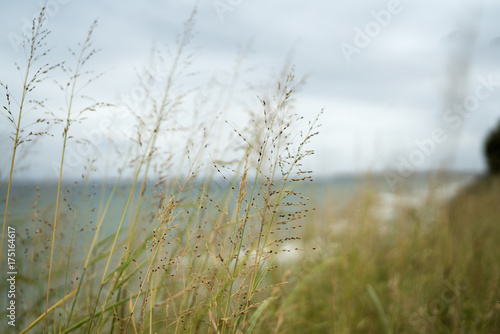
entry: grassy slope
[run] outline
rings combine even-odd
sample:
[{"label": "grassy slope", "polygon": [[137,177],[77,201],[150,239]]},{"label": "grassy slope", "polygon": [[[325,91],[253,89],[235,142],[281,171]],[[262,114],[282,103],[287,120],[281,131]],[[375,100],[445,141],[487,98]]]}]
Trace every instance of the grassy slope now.
[{"label": "grassy slope", "polygon": [[425,211],[432,208],[432,200],[421,210],[405,210],[390,229],[383,228],[380,222],[370,214],[370,209],[378,204],[369,193],[347,210],[346,215],[350,222],[348,227],[340,228],[342,221],[334,219],[330,208],[319,208],[315,217],[316,229],[311,235],[322,236],[313,240],[317,247],[316,251],[306,251],[301,262],[288,279],[287,289],[267,317],[269,327],[263,322],[261,332],[305,333],[497,333],[500,329],[500,249],[498,245],[500,238],[500,179],[487,179],[480,182],[464,191],[445,207],[439,208],[436,218],[429,222]]}]

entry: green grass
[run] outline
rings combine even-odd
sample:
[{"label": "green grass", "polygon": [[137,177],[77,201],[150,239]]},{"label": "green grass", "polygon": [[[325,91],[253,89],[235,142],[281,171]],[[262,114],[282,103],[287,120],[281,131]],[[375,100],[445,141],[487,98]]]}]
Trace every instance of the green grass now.
[{"label": "green grass", "polygon": [[499,213],[500,179],[487,179],[478,186],[463,192],[449,204],[438,207],[436,215],[430,222],[425,219],[428,208],[410,209],[401,209],[399,218],[392,222],[389,229],[380,227],[386,225],[366,213],[370,206],[370,195],[362,196],[344,213],[349,219],[349,228],[340,232],[328,232],[337,222],[332,218],[331,209],[319,207],[313,220],[317,230],[310,235],[319,246],[318,254],[304,257],[294,270],[295,276],[286,287],[277,313],[269,317],[269,325],[261,332],[272,332],[277,322],[282,324],[277,332],[346,333],[495,333],[500,327],[499,306],[500,282],[500,252],[495,245],[500,236]]}]

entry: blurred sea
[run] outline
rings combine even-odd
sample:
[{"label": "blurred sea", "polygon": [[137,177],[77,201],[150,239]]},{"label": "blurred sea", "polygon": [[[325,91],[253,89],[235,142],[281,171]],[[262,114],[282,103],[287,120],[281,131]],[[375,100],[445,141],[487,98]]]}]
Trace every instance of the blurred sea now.
[{"label": "blurred sea", "polygon": [[[477,177],[475,173],[446,173],[438,176],[430,173],[420,173],[406,179],[395,190],[389,187],[383,174],[375,175],[348,175],[326,178],[317,178],[312,182],[301,182],[293,189],[309,200],[299,200],[307,206],[319,208],[315,214],[338,215],[337,224],[323,227],[331,231],[350,224],[349,218],[342,218],[342,211],[357,199],[361,199],[368,194],[375,200],[374,213],[383,221],[398,221],[398,206],[415,207],[428,204],[429,199],[437,203],[444,203]],[[79,183],[65,183],[61,192],[56,250],[57,266],[58,270],[64,270],[67,260],[70,256],[78,266],[82,266],[94,234],[84,232],[95,230],[99,220],[108,204],[108,210],[98,238],[102,244],[95,250],[96,255],[103,249],[108,249],[112,238],[105,238],[114,235],[123,216],[122,238],[126,236],[126,225],[134,219],[130,210],[124,211],[131,188],[131,182],[120,182],[114,195],[108,203],[114,184],[112,181],[104,182],[89,181],[85,187]],[[28,281],[33,280],[35,268],[43,272],[50,257],[50,243],[52,236],[57,188],[57,182],[26,182],[14,184],[12,189],[7,222],[7,226],[15,227],[17,237],[17,268],[24,273],[20,278]],[[134,230],[134,238],[138,240],[151,232],[156,223],[157,215],[161,203],[160,198],[169,199],[169,193],[148,183],[144,199],[141,204],[141,215],[139,221],[139,231]],[[192,210],[188,203],[202,195],[197,189],[201,183],[193,182],[187,195],[182,198],[184,216],[179,215],[176,224],[184,224],[186,211]],[[209,192],[214,204],[228,188],[223,180],[215,180]],[[283,263],[292,261],[301,253],[291,252],[279,257],[278,262]],[[129,209],[136,206],[140,191],[136,188],[130,200]],[[5,207],[6,184],[0,187],[2,213]],[[282,245],[284,248],[305,246],[298,241],[291,244]],[[122,251],[122,245],[114,257],[117,262]],[[329,223],[329,219],[320,219],[320,224]],[[203,220],[210,220],[210,212]],[[236,189],[232,196],[237,199]],[[43,289],[38,292],[43,297]],[[235,207],[228,207],[230,212]],[[190,212],[196,212],[196,207]]]},{"label": "blurred sea", "polygon": [[[453,197],[458,191],[471,182],[480,175],[473,173],[465,173],[447,172],[440,175],[433,173],[417,173],[396,185],[396,189],[391,189],[386,181],[384,174],[364,175],[347,175],[332,177],[316,177],[313,182],[302,182],[294,188],[309,199],[308,205],[315,206],[328,206],[339,212],[352,200],[368,191],[375,194],[379,202],[378,206],[378,214],[385,218],[390,219],[395,205],[412,205],[417,206],[422,203],[432,194],[435,201],[445,201]],[[57,192],[57,182],[24,182],[13,184],[9,206],[8,223],[12,225],[23,226],[43,217],[48,220],[53,219],[54,205]],[[85,188],[81,183],[73,182],[66,182],[62,188],[60,203],[60,211],[76,216],[90,224],[94,223],[104,208],[114,185],[114,181],[101,182],[93,180],[88,182]],[[131,186],[130,182],[122,181],[118,186],[115,195],[109,204],[109,209],[107,215],[107,221],[120,221]],[[159,195],[164,194],[164,190],[154,188],[152,184],[148,184],[145,200],[142,204],[142,211],[158,211]],[[225,186],[221,179],[213,182],[212,197],[217,198],[217,192],[224,190]],[[0,186],[0,209],[4,212],[6,193],[7,187],[5,183]],[[131,205],[137,205],[134,200],[138,197],[140,189],[136,189]],[[112,231],[114,226],[107,226]],[[194,196],[198,196],[195,190]],[[126,216],[125,221],[130,217]]]}]

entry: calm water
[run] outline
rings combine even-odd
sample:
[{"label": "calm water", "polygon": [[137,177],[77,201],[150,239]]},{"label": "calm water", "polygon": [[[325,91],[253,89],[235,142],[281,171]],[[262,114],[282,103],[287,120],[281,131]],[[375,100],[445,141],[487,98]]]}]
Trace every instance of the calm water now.
[{"label": "calm water", "polygon": [[[379,197],[388,205],[396,199],[403,200],[425,196],[426,191],[431,187],[440,189],[445,197],[450,197],[464,185],[476,176],[471,173],[450,173],[437,179],[430,174],[420,173],[399,184],[400,188],[394,190],[389,188],[383,175],[365,176],[348,175],[337,177],[324,178],[318,177],[312,182],[304,182],[295,187],[300,192],[306,197],[310,199],[308,205],[315,206],[328,205],[340,210],[365,189],[370,189],[378,193]],[[45,220],[49,222],[53,220],[57,190],[57,182],[27,182],[13,185],[9,206],[8,224],[24,229],[36,228],[40,222]],[[80,223],[89,227],[96,223],[106,204],[114,185],[114,180],[106,183],[98,182],[90,182],[84,187],[81,183],[69,182],[63,185],[60,203],[60,212],[64,213],[62,221],[67,224],[73,224],[76,215]],[[121,182],[118,187],[115,194],[110,203],[106,218],[107,223],[103,228],[103,236],[113,232],[121,218],[131,187],[130,182]],[[141,210],[145,214],[158,211],[159,195],[169,193],[163,188],[155,188],[152,184],[148,184]],[[219,200],[228,187],[220,180],[214,182],[210,190],[210,197],[215,201]],[[197,190],[201,185],[195,182],[192,188],[186,192],[187,197],[183,197],[184,202],[188,202],[201,195]],[[7,185],[3,184],[0,189],[0,211],[4,212]],[[136,188],[135,195],[130,206],[134,206],[140,191]],[[131,218],[126,212],[125,217],[125,225]]]}]

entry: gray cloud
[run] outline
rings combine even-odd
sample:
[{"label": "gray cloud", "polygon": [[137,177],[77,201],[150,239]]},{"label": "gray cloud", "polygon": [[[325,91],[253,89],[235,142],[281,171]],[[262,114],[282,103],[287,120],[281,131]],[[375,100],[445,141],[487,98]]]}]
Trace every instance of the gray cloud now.
[{"label": "gray cloud", "polygon": [[[477,21],[472,14],[476,6],[473,1],[401,1],[403,8],[359,54],[354,54],[350,63],[346,61],[339,45],[343,42],[353,44],[356,26],[362,29],[375,18],[372,13],[386,9],[390,1],[317,2],[244,0],[223,14],[224,20],[220,19],[213,1],[201,1],[197,21],[198,35],[193,45],[197,45],[198,68],[203,71],[231,72],[237,49],[252,39],[253,45],[246,61],[246,66],[257,66],[256,79],[265,82],[268,71],[278,71],[289,51],[293,48],[294,60],[299,74],[310,74],[307,84],[298,96],[299,111],[309,117],[326,108],[321,135],[314,142],[319,153],[311,162],[311,167],[325,173],[395,166],[397,154],[408,155],[414,148],[414,141],[427,135],[439,124],[448,102],[443,98],[449,84],[448,65],[453,56],[454,43],[461,38],[461,29],[469,24],[476,27],[477,38],[474,42],[467,87],[473,88],[478,76],[498,72],[498,58],[500,54],[499,5],[493,1],[483,1]],[[191,10],[194,2],[150,1],[137,2],[111,1],[73,1],[55,7],[48,26],[53,31],[51,43],[57,45],[51,57],[61,59],[65,57],[66,45],[73,45],[83,38],[92,21],[98,17],[100,23],[96,33],[96,45],[103,50],[91,63],[95,69],[109,71],[88,93],[107,101],[133,89],[134,69],[146,65],[152,45],[172,44]],[[438,168],[443,157],[452,154],[456,156],[454,168],[480,170],[484,168],[480,147],[486,134],[499,117],[498,108],[500,94],[496,92],[467,119],[452,145],[447,145],[421,168]],[[0,42],[1,80],[6,83],[19,81],[13,66],[14,61],[21,61],[22,51],[16,52],[9,41],[9,33],[19,34],[26,18],[30,19],[40,7],[36,1],[26,3],[10,2],[3,4]],[[60,152],[53,140],[41,146],[38,166],[50,164]],[[41,167],[35,172],[47,177],[51,172]],[[51,97],[55,92],[45,90],[37,93]]]}]

